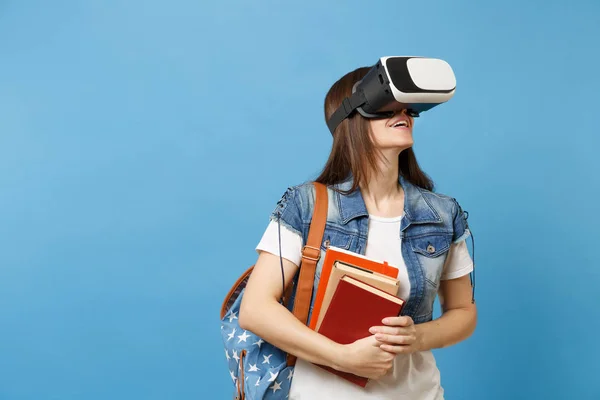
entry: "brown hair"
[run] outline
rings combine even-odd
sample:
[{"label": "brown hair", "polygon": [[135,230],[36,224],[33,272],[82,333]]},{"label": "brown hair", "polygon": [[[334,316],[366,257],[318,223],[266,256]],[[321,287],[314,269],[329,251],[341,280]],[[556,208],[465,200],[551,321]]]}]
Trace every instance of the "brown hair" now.
[{"label": "brown hair", "polygon": [[[376,170],[377,166],[376,162],[378,155],[370,134],[369,121],[356,112],[338,126],[334,132],[331,153],[321,173],[315,181],[328,185],[332,185],[343,181],[352,174],[354,181],[350,192],[356,190],[361,183],[365,183],[369,179],[368,170]],[[365,76],[371,67],[362,67],[348,73],[334,83],[325,97],[324,108],[326,122],[341,104],[344,98],[351,96],[353,85]],[[434,183],[421,169],[412,148],[407,148],[399,154],[399,174],[414,185],[432,191],[434,187]]]}]

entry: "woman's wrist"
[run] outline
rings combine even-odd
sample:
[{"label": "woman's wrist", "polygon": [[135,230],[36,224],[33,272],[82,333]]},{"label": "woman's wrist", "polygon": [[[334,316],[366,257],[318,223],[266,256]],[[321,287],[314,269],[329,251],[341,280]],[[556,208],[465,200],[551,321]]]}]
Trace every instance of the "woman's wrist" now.
[{"label": "woman's wrist", "polygon": [[348,354],[348,347],[346,346],[332,341],[331,344],[328,358],[330,362],[328,366],[336,370],[343,371],[347,371],[347,363],[350,358]]},{"label": "woman's wrist", "polygon": [[426,339],[427,333],[426,325],[424,328],[423,324],[417,324],[419,325],[415,325],[417,341],[416,341],[415,345],[418,351],[426,351],[431,349],[426,345],[427,340]]}]

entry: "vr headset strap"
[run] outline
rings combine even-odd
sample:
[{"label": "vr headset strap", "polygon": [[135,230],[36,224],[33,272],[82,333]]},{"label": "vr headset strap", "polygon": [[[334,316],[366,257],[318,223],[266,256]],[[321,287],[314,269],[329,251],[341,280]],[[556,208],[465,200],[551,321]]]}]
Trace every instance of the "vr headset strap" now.
[{"label": "vr headset strap", "polygon": [[330,118],[327,123],[329,129],[332,135],[337,127],[342,121],[350,116],[354,111],[365,103],[366,99],[362,91],[355,91],[350,98],[346,97],[343,101],[340,107],[334,112]]}]

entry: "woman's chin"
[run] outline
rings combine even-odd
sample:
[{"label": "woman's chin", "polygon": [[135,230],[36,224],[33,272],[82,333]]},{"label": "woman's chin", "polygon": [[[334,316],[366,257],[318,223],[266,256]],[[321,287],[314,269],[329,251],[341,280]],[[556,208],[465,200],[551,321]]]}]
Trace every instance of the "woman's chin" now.
[{"label": "woman's chin", "polygon": [[380,150],[385,151],[390,151],[401,152],[406,149],[410,148],[414,145],[412,141],[405,141],[401,143],[387,143],[380,146],[377,146]]},{"label": "woman's chin", "polygon": [[410,147],[414,144],[414,141],[411,133],[408,132],[400,135],[396,135],[392,137],[388,136],[379,140],[375,140],[375,146],[381,149],[404,149]]},{"label": "woman's chin", "polygon": [[390,147],[404,148],[411,147],[414,143],[414,139],[413,141],[411,136],[410,138],[404,138],[401,140],[394,140],[391,144],[390,142]]}]

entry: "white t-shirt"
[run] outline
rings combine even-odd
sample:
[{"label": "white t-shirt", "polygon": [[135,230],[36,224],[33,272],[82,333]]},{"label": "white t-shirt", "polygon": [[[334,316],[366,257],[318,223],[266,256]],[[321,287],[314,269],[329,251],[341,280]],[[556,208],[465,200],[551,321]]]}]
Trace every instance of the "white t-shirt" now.
[{"label": "white t-shirt", "polygon": [[[337,398],[359,400],[442,400],[444,392],[440,382],[440,374],[431,350],[404,355],[397,355],[392,370],[379,380],[370,380],[366,387],[362,388],[301,359],[297,359],[289,400],[328,400]],[[406,267],[401,252],[400,224],[402,217],[388,218],[370,216],[367,243],[364,256],[385,261],[399,268],[398,278],[400,282],[398,296],[406,300],[409,298],[410,286]],[[473,264],[464,240],[451,246],[444,267],[441,280],[458,278],[472,272]],[[281,255],[298,266],[300,264],[303,241],[301,236],[281,225]],[[266,251],[279,257],[278,223],[271,221],[258,245],[256,251]]]}]

